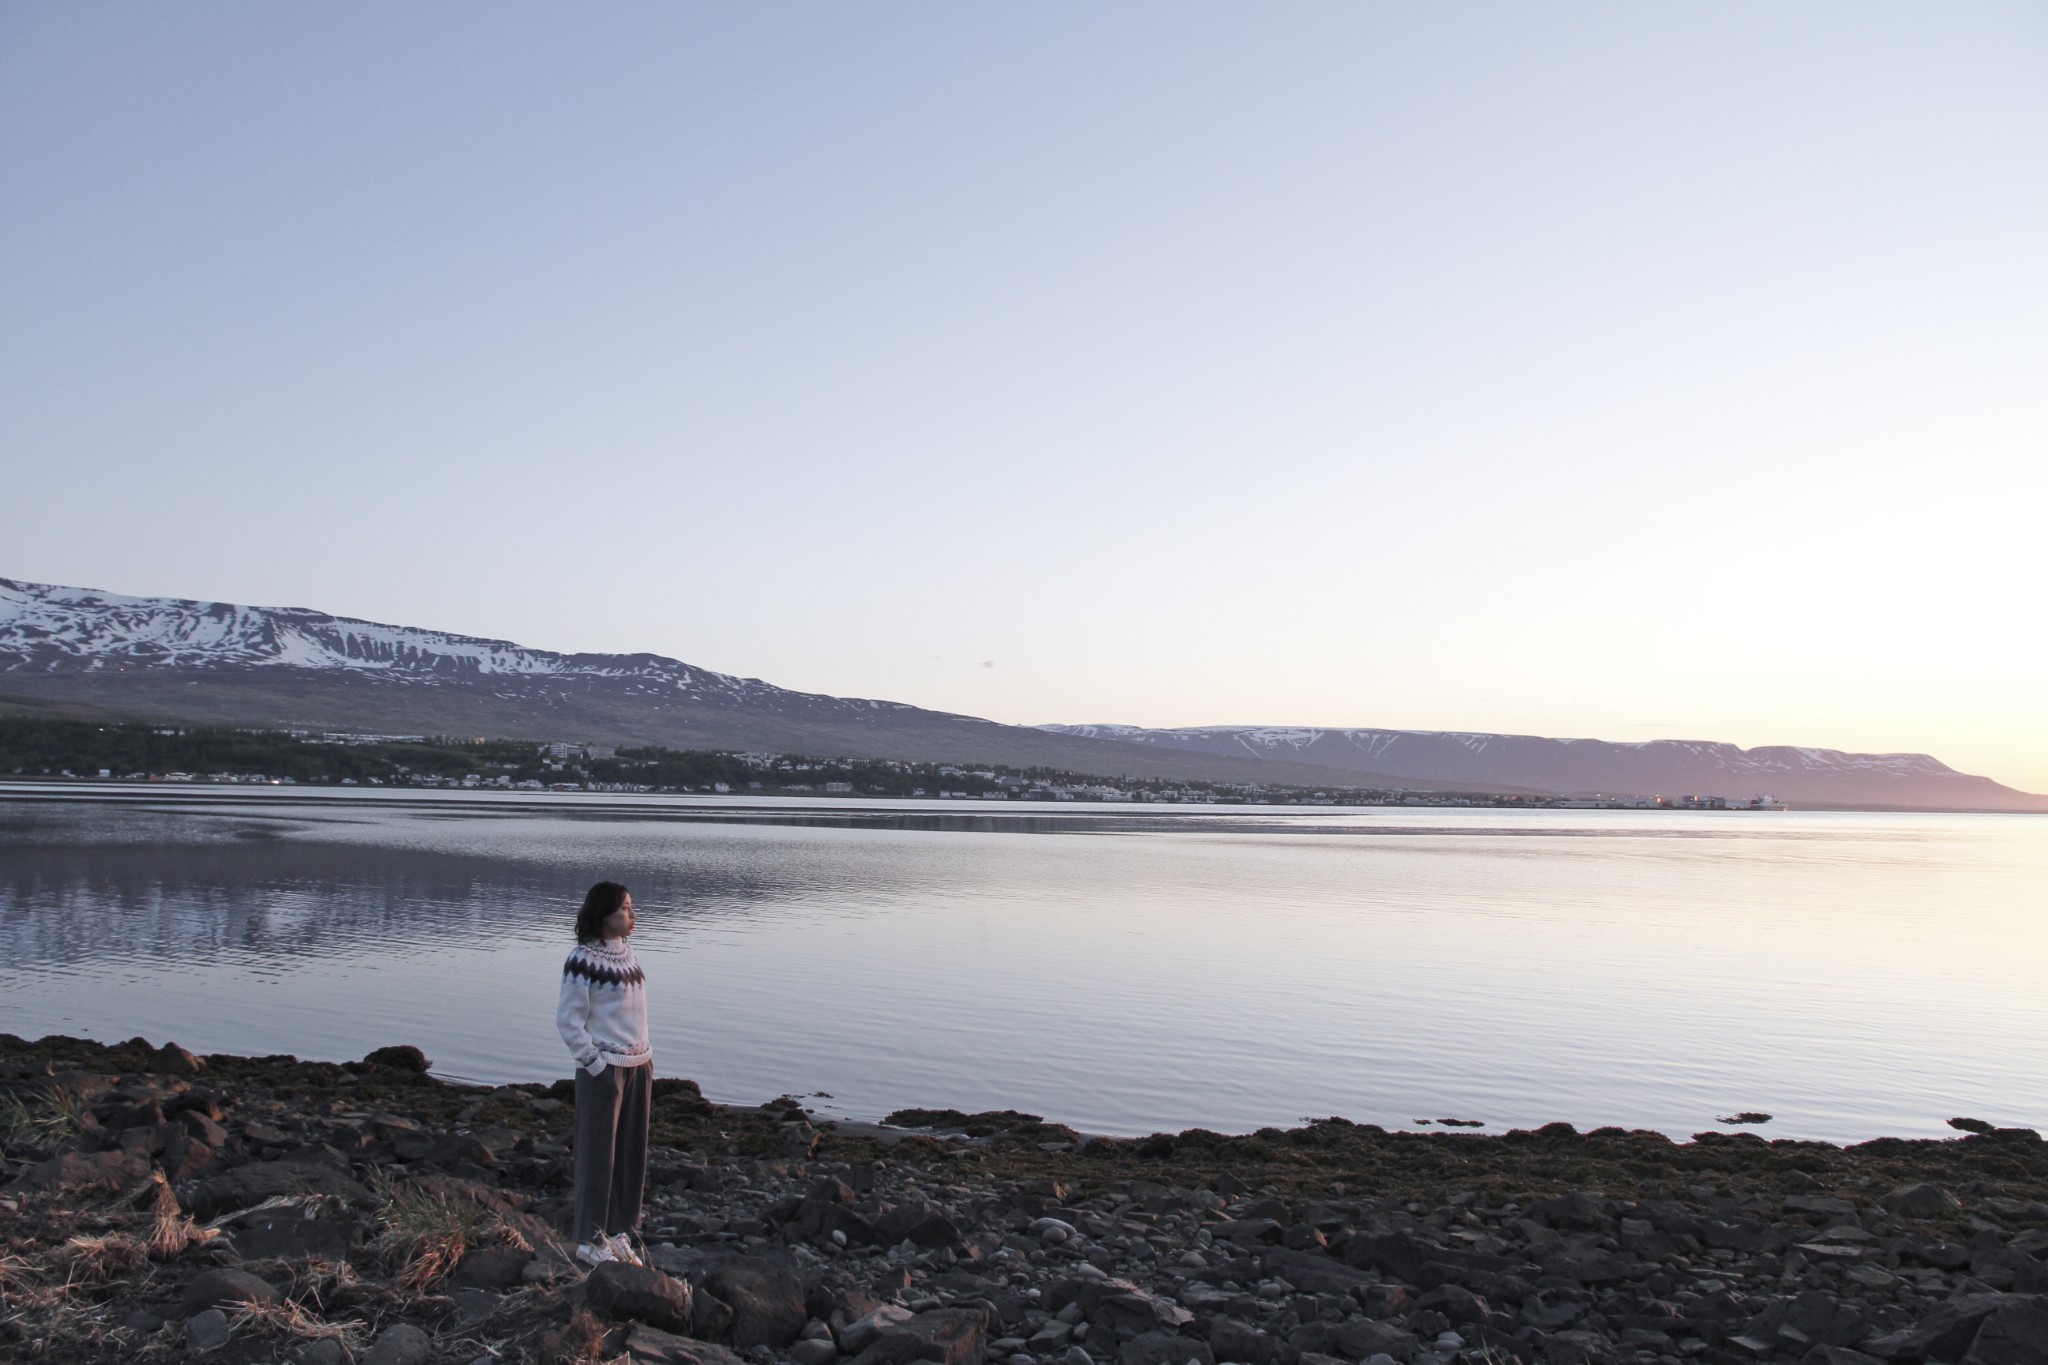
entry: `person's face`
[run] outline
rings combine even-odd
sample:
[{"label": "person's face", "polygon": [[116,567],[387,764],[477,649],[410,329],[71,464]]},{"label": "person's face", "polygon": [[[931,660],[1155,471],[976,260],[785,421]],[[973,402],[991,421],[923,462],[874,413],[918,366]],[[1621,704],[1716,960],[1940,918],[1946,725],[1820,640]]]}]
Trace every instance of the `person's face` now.
[{"label": "person's face", "polygon": [[622,900],[620,907],[602,922],[602,931],[605,938],[624,939],[632,933],[635,922],[632,900],[629,893]]}]

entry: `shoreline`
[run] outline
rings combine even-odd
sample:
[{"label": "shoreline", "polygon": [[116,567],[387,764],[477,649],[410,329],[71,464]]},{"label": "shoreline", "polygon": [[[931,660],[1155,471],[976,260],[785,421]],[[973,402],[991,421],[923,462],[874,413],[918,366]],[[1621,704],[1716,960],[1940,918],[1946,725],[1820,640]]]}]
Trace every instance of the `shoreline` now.
[{"label": "shoreline", "polygon": [[1,1036],[0,1354],[51,1361],[210,1359],[328,1365],[494,1360],[789,1365],[1450,1365],[1626,1365],[2048,1360],[2048,1144],[2025,1128],[1848,1145],[1717,1133],[1680,1143],[1647,1131],[1394,1132],[1333,1118],[1233,1137],[1197,1129],[1136,1139],[1088,1137],[1018,1112],[899,1111],[896,1126],[817,1118],[787,1096],[758,1106],[710,1104],[687,1079],[657,1079],[644,1268],[582,1272],[557,1232],[571,1183],[569,1082],[471,1086],[434,1079],[416,1048],[383,1048],[351,1064],[189,1053],[176,1046]]}]

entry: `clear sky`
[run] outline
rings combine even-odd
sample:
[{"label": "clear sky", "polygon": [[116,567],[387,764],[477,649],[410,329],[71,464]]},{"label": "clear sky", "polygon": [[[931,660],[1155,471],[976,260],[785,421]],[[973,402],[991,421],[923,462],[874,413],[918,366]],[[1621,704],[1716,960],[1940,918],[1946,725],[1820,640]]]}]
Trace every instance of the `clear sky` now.
[{"label": "clear sky", "polygon": [[134,592],[292,605],[575,650],[650,650],[785,685],[1020,720],[1361,725],[1920,750],[2033,791],[2048,791],[2048,639],[2042,529],[2048,482],[2048,8],[2036,3],[1359,4],[119,4],[16,1],[0,24],[0,575]]}]

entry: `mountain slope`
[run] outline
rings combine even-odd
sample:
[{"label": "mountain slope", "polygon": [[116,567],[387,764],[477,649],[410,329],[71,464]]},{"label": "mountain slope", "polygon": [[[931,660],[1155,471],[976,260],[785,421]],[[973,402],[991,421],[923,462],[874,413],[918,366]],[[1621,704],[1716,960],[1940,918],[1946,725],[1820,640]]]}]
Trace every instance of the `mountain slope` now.
[{"label": "mountain slope", "polygon": [[1964,809],[2048,810],[2048,801],[1955,771],[1924,754],[1867,755],[1817,749],[1757,748],[1697,741],[1614,742],[1387,730],[1228,726],[1165,730],[1126,726],[1014,726],[892,702],[803,693],[649,654],[562,654],[507,642],[287,608],[139,597],[0,579],[0,702],[98,717],[129,716],[221,724],[402,733],[460,734],[1044,767],[1101,775],[1273,784],[1465,791],[1749,796],[1766,792],[1796,803]]},{"label": "mountain slope", "polygon": [[1575,793],[1643,796],[1697,794],[1743,799],[1766,793],[1794,803],[2017,810],[2048,810],[2048,801],[1954,769],[1925,754],[1853,754],[1829,749],[1769,746],[1752,749],[1711,741],[1661,740],[1634,743],[1495,734],[1294,727],[1225,726],[1161,729],[1119,725],[1053,725],[1040,728],[1071,736],[1150,745],[1175,752],[1254,757],[1426,783],[1483,791],[1516,786]]},{"label": "mountain slope", "polygon": [[1070,737],[892,702],[802,693],[648,654],[562,654],[507,642],[341,617],[302,608],[269,608],[168,598],[147,598],[0,579],[0,693],[31,703],[192,722],[406,733],[460,734],[1044,767],[1103,775],[1268,783],[1370,785],[1370,778],[1300,765]]}]

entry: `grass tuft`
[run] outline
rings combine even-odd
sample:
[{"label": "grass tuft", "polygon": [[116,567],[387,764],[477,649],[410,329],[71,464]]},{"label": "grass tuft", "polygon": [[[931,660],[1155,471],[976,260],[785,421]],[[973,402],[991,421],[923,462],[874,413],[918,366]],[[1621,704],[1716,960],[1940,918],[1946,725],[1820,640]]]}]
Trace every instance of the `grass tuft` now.
[{"label": "grass tuft", "polygon": [[403,1286],[422,1294],[444,1282],[470,1248],[481,1244],[499,1230],[497,1217],[471,1200],[392,1186],[383,1190],[378,1245]]}]

